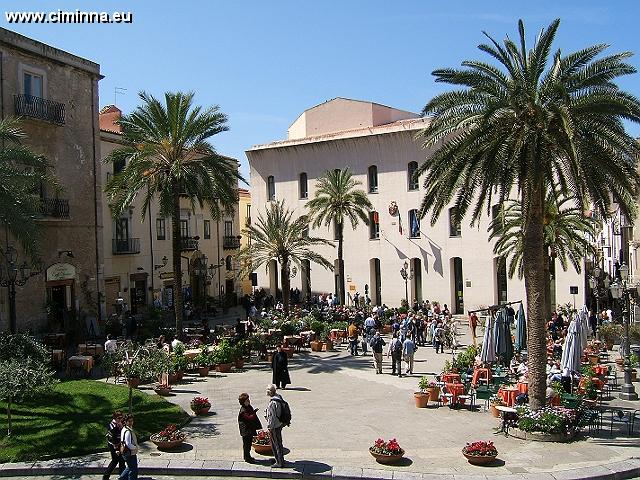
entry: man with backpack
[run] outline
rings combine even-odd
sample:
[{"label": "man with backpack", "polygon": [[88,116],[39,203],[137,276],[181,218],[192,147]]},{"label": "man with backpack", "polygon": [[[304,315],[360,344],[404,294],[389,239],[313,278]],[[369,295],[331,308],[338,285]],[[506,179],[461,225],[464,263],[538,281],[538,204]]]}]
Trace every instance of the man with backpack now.
[{"label": "man with backpack", "polygon": [[392,375],[396,375],[396,369],[397,367],[398,376],[402,377],[401,365],[402,351],[403,344],[398,335],[398,333],[394,333],[391,341],[389,345],[387,356],[391,356],[392,362]]},{"label": "man with backpack", "polygon": [[273,467],[278,468],[283,468],[286,464],[284,457],[282,435],[282,429],[285,425],[289,427],[291,420],[291,413],[289,405],[280,395],[276,393],[276,386],[272,384],[267,387],[266,393],[270,398],[268,406],[266,410],[267,427],[269,431],[272,449],[275,457]]},{"label": "man with backpack", "polygon": [[373,356],[374,366],[377,374],[382,374],[383,348],[386,343],[380,335],[380,331],[376,331],[374,336],[371,338],[370,343],[373,352]]}]

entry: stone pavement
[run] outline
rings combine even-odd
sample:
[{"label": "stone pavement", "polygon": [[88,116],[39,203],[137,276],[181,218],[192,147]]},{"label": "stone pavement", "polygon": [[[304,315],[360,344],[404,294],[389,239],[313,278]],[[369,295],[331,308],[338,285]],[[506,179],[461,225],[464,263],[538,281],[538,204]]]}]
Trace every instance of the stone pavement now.
[{"label": "stone pavement", "polygon": [[[283,430],[284,443],[288,450],[289,468],[271,469],[264,456],[256,466],[243,463],[237,423],[238,394],[245,391],[251,395],[253,405],[263,412],[267,402],[265,388],[271,381],[270,368],[265,364],[247,366],[245,371],[226,374],[211,374],[206,378],[187,374],[184,382],[174,387],[175,395],[167,398],[188,411],[191,398],[196,395],[208,396],[213,405],[209,416],[195,418],[183,428],[189,437],[182,449],[174,452],[159,452],[149,441],[142,446],[139,460],[142,474],[229,476],[285,478],[315,477],[426,480],[468,480],[500,476],[505,479],[629,478],[640,476],[640,442],[637,437],[609,436],[608,423],[598,436],[565,444],[529,442],[492,433],[498,422],[487,412],[449,409],[445,407],[421,409],[415,408],[412,394],[421,375],[435,376],[451,353],[437,354],[429,347],[419,347],[413,376],[399,378],[389,375],[391,363],[385,358],[384,375],[375,375],[371,355],[354,357],[348,355],[343,345],[334,352],[302,352],[289,361],[293,385],[281,392],[292,408],[292,426]],[[106,457],[101,454],[78,459],[64,459],[25,465],[7,464],[0,466],[0,476],[44,474],[99,473]],[[379,436],[385,439],[396,438],[406,452],[404,462],[398,466],[386,467],[375,463],[367,449]],[[493,440],[499,452],[498,461],[490,468],[469,465],[460,452],[464,444],[475,440]],[[626,403],[625,407],[640,408],[639,402]]]}]

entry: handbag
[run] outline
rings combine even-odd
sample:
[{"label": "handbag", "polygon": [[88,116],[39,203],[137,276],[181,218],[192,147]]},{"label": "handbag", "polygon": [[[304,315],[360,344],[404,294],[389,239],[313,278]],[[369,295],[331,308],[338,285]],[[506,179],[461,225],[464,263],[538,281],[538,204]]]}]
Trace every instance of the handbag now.
[{"label": "handbag", "polygon": [[[123,439],[120,443],[119,449],[119,453],[124,456],[130,454],[130,450],[126,445],[126,444]],[[125,429],[123,429],[123,431],[124,433]]]}]

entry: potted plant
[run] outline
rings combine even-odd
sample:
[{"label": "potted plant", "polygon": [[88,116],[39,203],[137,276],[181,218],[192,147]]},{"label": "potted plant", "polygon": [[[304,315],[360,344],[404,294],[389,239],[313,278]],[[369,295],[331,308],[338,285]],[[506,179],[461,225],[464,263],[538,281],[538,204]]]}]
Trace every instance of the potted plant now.
[{"label": "potted plant", "polygon": [[244,359],[247,354],[248,346],[248,342],[245,340],[239,340],[233,347],[232,356],[235,368],[238,369],[242,369],[244,365]]},{"label": "potted plant", "polygon": [[233,348],[228,339],[223,339],[215,348],[214,354],[215,362],[217,365],[217,370],[222,373],[226,373],[230,371],[233,364],[234,359],[233,355]]},{"label": "potted plant", "polygon": [[154,387],[154,390],[158,395],[163,396],[169,396],[171,393],[172,387],[167,383],[160,383]]},{"label": "potted plant", "polygon": [[324,322],[317,320],[313,320],[310,324],[310,328],[314,333],[314,340],[310,342],[311,350],[314,351],[322,351],[323,342],[322,342],[320,337],[325,327]]},{"label": "potted plant", "polygon": [[426,390],[429,395],[429,400],[433,402],[437,402],[439,398],[440,392],[440,387],[436,382],[432,380],[433,381],[429,381],[427,385]]},{"label": "potted plant", "polygon": [[637,381],[637,367],[639,366],[640,362],[640,358],[636,353],[632,353],[629,358],[631,370],[631,381],[633,382]]},{"label": "potted plant", "polygon": [[419,390],[418,392],[414,392],[414,396],[415,406],[419,408],[425,408],[428,404],[429,398],[430,400],[430,395],[427,391],[428,386],[429,382],[426,376],[422,376],[418,384]]},{"label": "potted plant", "polygon": [[156,445],[158,449],[173,449],[183,443],[186,438],[186,434],[179,430],[175,424],[169,424],[165,429],[160,432],[151,435],[150,440]]},{"label": "potted plant", "polygon": [[253,437],[252,441],[252,445],[254,450],[256,454],[265,455],[273,455],[271,444],[269,430],[260,430],[257,435]]},{"label": "potted plant", "polygon": [[192,361],[198,365],[198,372],[201,377],[205,377],[208,376],[210,368],[210,361],[211,363],[210,355],[207,348],[203,347],[196,357]]},{"label": "potted plant", "polygon": [[395,438],[386,442],[379,437],[369,449],[370,454],[375,458],[378,463],[385,464],[391,464],[396,463],[403,457],[405,452],[398,443]]},{"label": "potted plant", "polygon": [[190,407],[196,415],[204,415],[208,413],[210,409],[211,405],[208,399],[209,398],[196,396],[192,400],[190,403]]},{"label": "potted plant", "polygon": [[500,396],[496,395],[492,395],[489,399],[490,407],[489,409],[493,417],[498,418],[500,417],[500,411],[495,408],[499,406],[504,406],[504,402]]},{"label": "potted plant", "polygon": [[498,455],[498,452],[492,442],[478,441],[471,443],[467,443],[465,447],[462,450],[463,455],[467,458],[468,462],[474,465],[486,465],[492,463]]},{"label": "potted plant", "polygon": [[615,341],[620,337],[622,333],[622,329],[621,325],[616,324],[612,323],[608,323],[600,326],[598,330],[600,337],[604,340],[607,350],[611,350],[613,347]]}]

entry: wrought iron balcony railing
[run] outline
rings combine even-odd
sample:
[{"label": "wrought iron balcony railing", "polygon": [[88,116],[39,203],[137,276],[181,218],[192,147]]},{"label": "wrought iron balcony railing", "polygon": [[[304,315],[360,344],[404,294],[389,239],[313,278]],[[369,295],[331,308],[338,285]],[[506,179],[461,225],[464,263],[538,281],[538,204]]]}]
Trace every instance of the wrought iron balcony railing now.
[{"label": "wrought iron balcony railing", "polygon": [[227,250],[232,249],[236,249],[240,248],[240,240],[241,239],[236,236],[224,236],[223,239],[223,249]]},{"label": "wrought iron balcony railing", "polygon": [[193,237],[183,237],[181,240],[181,250],[184,251],[197,250],[198,248],[198,242],[199,238]]},{"label": "wrought iron balcony railing", "polygon": [[112,239],[112,253],[115,255],[131,254],[135,254],[140,253],[140,238],[128,238],[126,239]]},{"label": "wrought iron balcony railing", "polygon": [[43,217],[64,218],[69,218],[69,201],[66,199],[49,198],[45,197],[41,199],[40,213]]},{"label": "wrought iron balcony railing", "polygon": [[61,125],[65,125],[65,106],[63,103],[28,95],[14,95],[15,105],[15,112],[17,116],[21,116],[34,118],[50,122],[56,124]]}]

